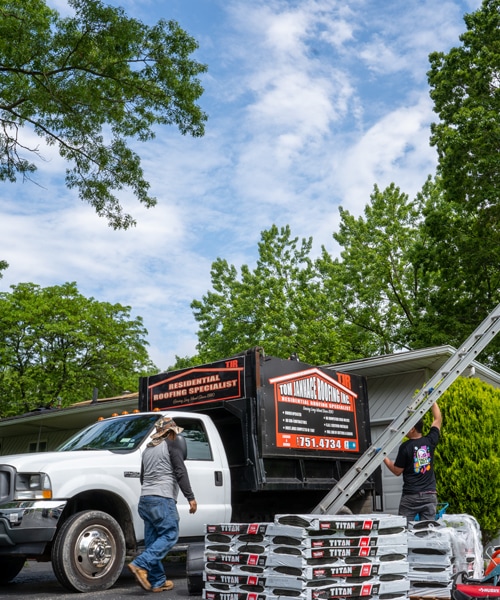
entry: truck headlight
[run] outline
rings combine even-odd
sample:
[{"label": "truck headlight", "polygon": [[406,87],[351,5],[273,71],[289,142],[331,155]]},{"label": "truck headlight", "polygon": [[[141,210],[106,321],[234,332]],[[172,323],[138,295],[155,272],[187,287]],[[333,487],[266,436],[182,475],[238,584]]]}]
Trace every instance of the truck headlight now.
[{"label": "truck headlight", "polygon": [[16,480],[16,499],[20,500],[39,499],[52,499],[52,490],[50,478],[46,473],[17,473]]}]

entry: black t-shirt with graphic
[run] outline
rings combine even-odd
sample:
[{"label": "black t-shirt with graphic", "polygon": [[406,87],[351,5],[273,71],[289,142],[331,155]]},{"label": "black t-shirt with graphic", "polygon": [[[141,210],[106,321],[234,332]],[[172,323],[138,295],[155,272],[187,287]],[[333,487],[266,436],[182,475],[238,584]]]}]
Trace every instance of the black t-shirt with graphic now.
[{"label": "black t-shirt with graphic", "polygon": [[432,427],[427,435],[417,439],[408,440],[401,445],[394,463],[396,467],[403,468],[403,494],[413,494],[421,492],[436,491],[436,484],[434,468],[434,450],[439,441],[440,431],[438,427]]}]

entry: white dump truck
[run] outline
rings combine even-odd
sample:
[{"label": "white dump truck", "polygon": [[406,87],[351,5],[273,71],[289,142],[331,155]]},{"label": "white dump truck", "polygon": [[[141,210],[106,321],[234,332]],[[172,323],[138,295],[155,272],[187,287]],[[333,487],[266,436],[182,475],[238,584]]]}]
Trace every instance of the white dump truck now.
[{"label": "white dump truck", "polygon": [[[117,581],[126,560],[140,550],[143,539],[143,524],[137,512],[141,455],[160,416],[170,414],[184,430],[179,443],[185,443],[187,468],[198,503],[198,513],[190,516],[185,498],[178,498],[181,528],[179,545],[199,549],[207,523],[272,521],[275,513],[308,513],[371,445],[366,380],[296,361],[267,357],[259,347],[242,354],[205,365],[145,377],[140,379],[138,412],[102,419],[73,436],[55,452],[0,456],[0,584],[8,582],[20,572],[27,558],[51,562],[58,581],[69,590],[83,592],[107,589]],[[347,506],[355,513],[371,512],[378,484],[369,478]]]}]

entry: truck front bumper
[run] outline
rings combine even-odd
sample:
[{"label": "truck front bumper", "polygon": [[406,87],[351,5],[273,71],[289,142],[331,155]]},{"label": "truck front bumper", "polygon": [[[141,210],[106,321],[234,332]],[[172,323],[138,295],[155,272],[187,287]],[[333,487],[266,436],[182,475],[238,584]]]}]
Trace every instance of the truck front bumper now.
[{"label": "truck front bumper", "polygon": [[58,522],[66,505],[66,501],[32,500],[34,501],[14,501],[0,505],[0,555],[10,554],[32,556],[43,554],[46,544],[52,540],[55,534]]}]

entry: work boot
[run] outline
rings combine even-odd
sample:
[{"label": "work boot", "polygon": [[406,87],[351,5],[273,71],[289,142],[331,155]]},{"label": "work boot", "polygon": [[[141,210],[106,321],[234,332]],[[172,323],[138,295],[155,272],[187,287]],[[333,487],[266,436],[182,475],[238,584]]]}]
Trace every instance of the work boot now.
[{"label": "work boot", "polygon": [[152,588],[151,591],[153,592],[157,592],[168,591],[174,588],[174,584],[171,580],[166,580],[161,586]]},{"label": "work boot", "polygon": [[147,577],[148,573],[145,569],[139,567],[132,563],[128,565],[129,570],[134,574],[136,580],[141,587],[147,591],[151,591],[151,585]]}]

